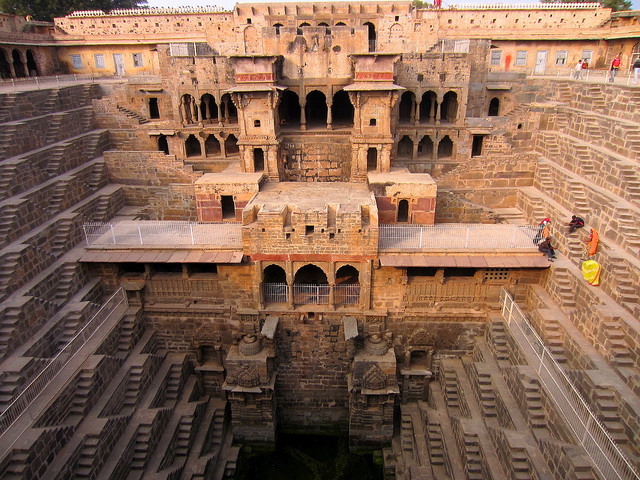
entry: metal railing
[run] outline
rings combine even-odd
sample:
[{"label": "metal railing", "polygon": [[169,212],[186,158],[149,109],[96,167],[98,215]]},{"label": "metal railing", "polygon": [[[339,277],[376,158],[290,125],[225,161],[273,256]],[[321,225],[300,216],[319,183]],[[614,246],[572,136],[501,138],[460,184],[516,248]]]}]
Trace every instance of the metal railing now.
[{"label": "metal railing", "polygon": [[160,221],[127,221],[115,223],[88,223],[83,226],[87,245],[203,245],[225,247],[242,247],[241,232],[241,223],[203,223]]},{"label": "metal railing", "polygon": [[633,70],[629,71],[625,68],[621,68],[617,74],[614,82],[610,82],[610,71],[607,69],[585,69],[580,71],[580,75],[576,76],[575,66],[556,67],[546,68],[544,72],[536,72],[535,68],[528,73],[529,77],[555,77],[559,79],[569,79],[589,83],[609,83],[631,85],[634,75]]},{"label": "metal railing", "polygon": [[578,442],[582,445],[601,475],[608,480],[618,480],[640,479],[640,475],[613,440],[603,425],[596,417],[573,384],[552,356],[523,313],[508,292],[503,288],[500,295],[503,316],[509,328],[520,347],[531,360],[530,365],[535,368],[541,383],[555,403],[558,410],[566,421]]},{"label": "metal railing", "polygon": [[88,74],[70,74],[66,75],[61,75],[25,77],[5,79],[0,81],[0,91],[7,90],[15,91],[16,90],[32,90],[45,89],[60,86],[67,86],[85,83],[93,83],[106,80],[112,81],[117,78],[112,75],[108,76],[99,76]]},{"label": "metal railing", "polygon": [[262,286],[263,298],[266,303],[288,303],[288,297],[289,291],[287,283],[263,283]]},{"label": "metal railing", "polygon": [[357,304],[359,301],[361,286],[358,284],[346,284],[342,285],[335,285],[334,290],[334,303],[337,305],[348,305]]},{"label": "metal railing", "polygon": [[0,436],[24,413],[27,408],[39,395],[47,385],[51,383],[62,369],[74,356],[83,345],[93,336],[96,331],[120,305],[128,305],[126,293],[123,289],[119,289],[109,298],[84,326],[63,348],[10,404],[5,411],[0,414]]},{"label": "metal railing", "polygon": [[298,305],[315,304],[329,304],[329,296],[330,288],[328,284],[324,285],[294,284],[293,289],[294,304]]},{"label": "metal railing", "polygon": [[439,224],[435,225],[379,225],[379,249],[386,249],[472,249],[510,249],[537,248],[533,241],[539,227],[505,224]]}]

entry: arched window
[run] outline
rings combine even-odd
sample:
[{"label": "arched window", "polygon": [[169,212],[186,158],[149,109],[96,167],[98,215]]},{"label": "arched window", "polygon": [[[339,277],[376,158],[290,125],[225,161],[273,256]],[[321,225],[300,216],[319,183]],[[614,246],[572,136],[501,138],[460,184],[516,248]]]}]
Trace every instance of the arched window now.
[{"label": "arched window", "polygon": [[407,199],[403,199],[398,202],[397,217],[397,223],[407,223],[409,220],[409,203]]},{"label": "arched window", "polygon": [[181,103],[180,107],[183,118],[183,122],[186,124],[190,124],[194,123],[198,121],[198,109],[194,97],[188,94],[184,94],[181,98]]},{"label": "arched window", "polygon": [[441,119],[450,122],[455,122],[457,117],[458,104],[457,99],[457,95],[454,91],[449,91],[444,95],[441,108]]},{"label": "arched window", "polygon": [[378,155],[377,148],[373,147],[369,147],[367,151],[367,171],[371,172],[373,171],[377,171],[378,159]]},{"label": "arched window", "polygon": [[255,148],[253,149],[254,171],[257,172],[263,172],[264,170],[264,152],[262,148]]},{"label": "arched window", "polygon": [[375,52],[376,50],[376,38],[377,38],[375,26],[373,23],[369,22],[365,22],[364,24],[368,29],[369,52]]},{"label": "arched window", "polygon": [[229,123],[237,123],[238,119],[238,114],[237,109],[234,104],[229,93],[225,93],[221,98],[221,101],[223,105],[223,111],[224,119]]},{"label": "arched window", "polygon": [[27,69],[29,76],[38,76],[39,74],[38,68],[36,63],[35,56],[32,50],[28,49],[26,52],[27,65]]},{"label": "arched window", "polygon": [[336,275],[334,294],[334,300],[336,304],[357,304],[359,300],[360,289],[359,272],[356,268],[350,265],[344,265],[337,270]]},{"label": "arched window", "polygon": [[167,138],[164,134],[162,134],[158,136],[157,142],[158,150],[163,152],[168,155],[169,154],[169,150]]},{"label": "arched window", "polygon": [[423,94],[421,98],[420,109],[420,122],[425,123],[429,122],[435,115],[435,109],[437,102],[437,96],[435,92],[431,91],[428,91]]},{"label": "arched window", "polygon": [[220,155],[221,152],[220,143],[214,134],[209,134],[205,141],[205,156],[215,156]]},{"label": "arched window", "polygon": [[200,115],[203,120],[212,120],[218,118],[218,107],[214,96],[206,92],[201,98],[200,103]]},{"label": "arched window", "polygon": [[401,139],[398,144],[397,153],[398,158],[411,158],[413,153],[413,142],[410,137],[405,135]]},{"label": "arched window", "polygon": [[294,279],[293,292],[295,304],[324,304],[328,303],[329,293],[328,281],[326,275],[322,269],[312,264],[308,264],[300,268],[296,273]]},{"label": "arched window", "polygon": [[451,157],[453,153],[453,143],[449,136],[447,135],[439,142],[438,147],[437,158],[444,158]]},{"label": "arched window", "polygon": [[193,134],[190,134],[185,142],[186,156],[191,157],[201,156],[202,154],[200,142],[198,140]]},{"label": "arched window", "polygon": [[279,23],[275,23],[277,24],[274,24],[275,32],[276,35],[280,35],[280,28],[284,27],[283,26],[283,25]]},{"label": "arched window", "polygon": [[301,108],[298,95],[294,92],[290,90],[285,90],[282,95],[282,97],[278,108],[280,121],[281,125],[299,125],[300,121]]},{"label": "arched window", "polygon": [[15,48],[12,52],[12,57],[14,69],[15,74],[17,78],[26,77],[25,68],[20,51]]},{"label": "arched window", "polygon": [[347,25],[343,22],[339,22],[334,25],[336,26],[345,26]]},{"label": "arched window", "polygon": [[347,93],[343,90],[340,90],[334,94],[332,105],[332,121],[334,126],[352,126],[354,119],[354,108]]},{"label": "arched window", "polygon": [[399,120],[401,123],[405,123],[413,121],[414,117],[415,105],[415,96],[413,92],[409,91],[405,91],[402,95],[400,102],[399,109]]},{"label": "arched window", "polygon": [[327,113],[328,111],[325,94],[317,90],[314,90],[307,94],[305,110],[307,125],[314,126],[326,126],[327,120]]},{"label": "arched window", "polygon": [[263,297],[266,303],[288,303],[288,290],[286,274],[283,268],[277,265],[268,265],[263,271]]},{"label": "arched window", "polygon": [[325,34],[327,35],[331,35],[331,30],[326,22],[322,22],[318,23],[319,28],[320,26],[324,26],[325,28]]},{"label": "arched window", "polygon": [[490,100],[488,112],[488,116],[498,116],[499,114],[500,100],[496,97],[495,97]]}]

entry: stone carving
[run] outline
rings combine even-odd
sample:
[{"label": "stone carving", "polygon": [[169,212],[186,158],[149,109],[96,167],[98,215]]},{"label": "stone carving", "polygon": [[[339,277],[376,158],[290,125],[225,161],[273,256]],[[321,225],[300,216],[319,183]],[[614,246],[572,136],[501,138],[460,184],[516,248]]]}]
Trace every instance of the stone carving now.
[{"label": "stone carving", "polygon": [[246,387],[255,387],[260,384],[260,380],[259,373],[255,366],[251,365],[243,365],[237,373],[237,382],[239,386]]},{"label": "stone carving", "polygon": [[373,365],[363,376],[362,382],[363,388],[375,390],[386,388],[387,384],[387,378],[381,368],[377,365]]},{"label": "stone carving", "polygon": [[239,351],[242,355],[248,356],[252,356],[257,354],[261,351],[262,347],[261,341],[257,336],[252,334],[248,334],[243,336],[240,340],[238,345]]},{"label": "stone carving", "polygon": [[378,334],[374,333],[375,334],[370,335],[365,339],[364,348],[366,352],[372,355],[383,355],[388,351],[388,346],[386,340]]}]

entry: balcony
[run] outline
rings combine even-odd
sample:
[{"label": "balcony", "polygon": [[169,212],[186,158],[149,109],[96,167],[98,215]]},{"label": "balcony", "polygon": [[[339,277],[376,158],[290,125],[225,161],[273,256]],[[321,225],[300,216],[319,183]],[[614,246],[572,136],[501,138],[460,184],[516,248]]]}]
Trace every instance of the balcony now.
[{"label": "balcony", "polygon": [[263,297],[266,304],[279,303],[289,304],[289,294],[292,293],[292,300],[294,305],[325,305],[330,304],[331,295],[333,292],[333,303],[336,305],[355,305],[359,303],[361,286],[359,284],[337,285],[332,287],[327,284],[321,285],[299,284],[295,284],[291,287],[284,283],[263,283],[262,286]]}]

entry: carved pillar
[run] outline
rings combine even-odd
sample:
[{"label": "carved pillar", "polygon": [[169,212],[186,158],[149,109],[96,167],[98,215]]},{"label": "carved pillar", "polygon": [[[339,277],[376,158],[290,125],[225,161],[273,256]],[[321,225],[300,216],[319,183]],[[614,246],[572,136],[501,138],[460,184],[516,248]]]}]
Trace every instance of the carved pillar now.
[{"label": "carved pillar", "polygon": [[224,113],[223,106],[223,102],[224,101],[220,100],[217,105],[218,111],[218,122],[221,127],[223,124],[223,119]]},{"label": "carved pillar", "polygon": [[327,115],[327,128],[328,130],[332,130],[332,103],[327,103],[328,108]]},{"label": "carved pillar", "polygon": [[413,141],[411,159],[412,161],[416,159],[417,157],[417,153],[419,145],[419,140],[417,136],[413,138]]},{"label": "carved pillar", "polygon": [[225,137],[221,135],[220,137],[216,136],[216,138],[219,138],[220,147],[221,151],[221,154],[223,158],[227,158],[226,147],[226,142],[225,144],[226,137]]},{"label": "carved pillar", "polygon": [[410,116],[410,123],[414,123],[415,122],[416,110],[416,103],[414,100],[411,105]]},{"label": "carved pillar", "polygon": [[223,119],[225,123],[228,123],[229,112],[228,101],[229,103],[229,98],[227,97],[223,97],[223,104],[224,108],[223,113]]},{"label": "carved pillar", "polygon": [[441,120],[442,114],[442,100],[440,97],[439,101],[437,101],[435,109],[436,111],[436,124],[439,124]]},{"label": "carved pillar", "polygon": [[431,111],[432,115],[431,120],[432,122],[436,122],[438,106],[437,98],[433,98],[432,109]]},{"label": "carved pillar", "polygon": [[396,376],[396,357],[393,349],[389,349],[390,335],[382,336],[374,332],[365,339],[364,349],[356,354],[352,364],[352,371],[348,376],[348,386],[350,394],[349,423],[349,433],[350,445],[352,450],[362,447],[380,446],[391,441],[393,434],[393,422],[395,397],[399,394]]},{"label": "carved pillar", "polygon": [[203,116],[203,120],[212,118],[210,104],[210,97],[206,96],[204,100],[205,107],[205,111]]},{"label": "carved pillar", "polygon": [[416,104],[415,124],[415,125],[419,125],[420,121],[420,115],[421,101],[417,101]]},{"label": "carved pillar", "polygon": [[196,101],[194,97],[191,97],[190,106],[192,119],[192,123],[194,123],[198,121],[198,111]]},{"label": "carved pillar", "polygon": [[300,118],[300,129],[302,130],[306,130],[306,113],[305,109],[306,105],[306,98],[304,102],[300,102],[301,113]]}]

